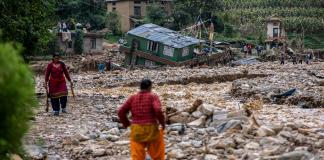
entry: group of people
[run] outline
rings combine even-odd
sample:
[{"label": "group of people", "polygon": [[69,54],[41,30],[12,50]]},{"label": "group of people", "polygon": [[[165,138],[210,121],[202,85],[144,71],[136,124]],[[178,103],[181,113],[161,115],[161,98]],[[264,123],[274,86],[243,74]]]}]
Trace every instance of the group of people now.
[{"label": "group of people", "polygon": [[[247,55],[252,55],[252,51],[253,47],[252,44],[245,44],[242,49],[244,53],[245,58]],[[258,56],[260,55],[263,49],[263,47],[259,45],[258,44],[255,48],[257,52]]]},{"label": "group of people", "polygon": [[[297,56],[298,55],[294,54],[290,56],[292,60],[293,64],[299,64],[297,63],[301,64],[303,63],[303,59],[304,61],[306,64],[310,64],[313,58],[312,54],[308,54],[303,58],[303,56],[299,55],[301,56]],[[286,58],[284,53],[281,53],[280,58],[280,64],[283,65],[285,64],[285,60]]]},{"label": "group of people", "polygon": [[[137,93],[129,97],[122,106],[118,109],[118,115],[121,122],[125,128],[130,127],[131,131],[130,138],[131,158],[135,160],[144,160],[146,157],[146,151],[153,160],[164,160],[165,154],[164,134],[165,124],[165,117],[161,107],[161,103],[159,98],[156,94],[152,93],[152,82],[148,79],[143,79],[140,84],[140,91]],[[55,54],[51,63],[48,64],[45,75],[45,84],[46,92],[50,98],[54,116],[59,116],[60,111],[63,113],[67,113],[66,107],[67,101],[68,91],[65,78],[67,79],[73,88],[73,82],[70,77],[66,66],[60,59],[60,55]],[[133,118],[129,121],[128,115],[130,112]]]}]

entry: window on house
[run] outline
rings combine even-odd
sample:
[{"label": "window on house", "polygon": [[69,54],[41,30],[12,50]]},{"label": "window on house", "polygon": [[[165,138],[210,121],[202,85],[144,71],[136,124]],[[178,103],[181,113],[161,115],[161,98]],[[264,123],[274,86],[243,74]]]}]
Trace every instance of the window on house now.
[{"label": "window on house", "polygon": [[137,4],[141,4],[141,1],[137,1],[135,0],[134,3]]},{"label": "window on house", "polygon": [[186,47],[184,49],[183,47],[182,56],[184,57],[189,55],[189,49],[190,48]]},{"label": "window on house", "polygon": [[96,39],[91,39],[91,49],[96,49]]},{"label": "window on house", "polygon": [[116,11],[116,7],[114,7],[113,6],[112,11]]},{"label": "window on house", "polygon": [[278,37],[279,33],[279,29],[277,28],[273,28],[273,37]]},{"label": "window on house", "polygon": [[116,4],[116,2],[113,2],[112,5],[115,6]]},{"label": "window on house", "polygon": [[72,48],[72,41],[69,41],[68,44],[68,48]]},{"label": "window on house", "polygon": [[141,7],[139,6],[134,6],[134,16],[136,16],[140,17],[141,15]]},{"label": "window on house", "polygon": [[158,52],[158,43],[153,41],[148,41],[148,45],[147,50],[155,52]]},{"label": "window on house", "polygon": [[174,48],[169,46],[164,45],[166,46],[164,46],[163,54],[168,56],[173,57],[174,53]]}]

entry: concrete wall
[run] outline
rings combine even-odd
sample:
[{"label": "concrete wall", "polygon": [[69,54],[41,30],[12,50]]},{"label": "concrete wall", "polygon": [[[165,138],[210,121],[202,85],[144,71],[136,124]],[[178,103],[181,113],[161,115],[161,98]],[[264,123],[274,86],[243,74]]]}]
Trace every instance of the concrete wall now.
[{"label": "concrete wall", "polygon": [[278,36],[280,36],[281,35],[280,30],[280,23],[278,22],[276,22],[275,23],[277,23],[277,26],[274,25],[274,23],[275,22],[271,22],[268,22],[267,27],[267,37],[269,38],[273,38],[273,30],[274,28],[278,28]]},{"label": "concrete wall", "polygon": [[[103,53],[103,48],[102,46],[103,42],[103,38],[96,38],[88,37],[84,37],[84,43],[83,41],[84,46],[83,44],[84,48],[84,53]],[[94,49],[92,49],[92,45],[91,40],[96,40],[96,48]]]},{"label": "concrete wall", "polygon": [[58,44],[60,50],[65,51],[67,52],[65,53],[74,53],[74,46],[73,48],[74,44],[74,40],[72,37],[72,47],[70,48],[68,48],[67,44],[64,42],[62,42],[61,37],[62,36],[58,36],[57,40],[57,44]]},{"label": "concrete wall", "polygon": [[[83,43],[84,53],[103,53],[103,38],[98,38],[86,37],[85,35]],[[58,36],[57,40],[57,44],[58,44],[60,50],[65,51],[67,53],[74,53],[75,36],[74,38],[72,35],[72,44],[71,48],[66,47],[66,43],[61,41],[61,36]],[[92,47],[91,40],[94,39],[96,40],[96,48],[94,49],[90,48]]]},{"label": "concrete wall", "polygon": [[[146,12],[146,7],[151,4],[146,0],[142,0],[141,3],[135,3],[134,0],[120,0],[120,1],[113,2],[116,4],[114,6],[112,1],[107,3],[107,8],[108,12],[114,11],[113,10],[113,8],[116,8],[116,11],[119,15],[121,23],[121,30],[122,32],[126,32],[133,28],[134,27],[134,23],[130,18],[130,17],[135,18],[139,18],[137,17],[133,17],[134,15],[134,7],[136,6],[140,6],[141,8],[141,18],[143,18],[145,16]],[[164,9],[165,9],[170,16],[172,9],[172,1],[162,1],[159,3],[163,4]]]},{"label": "concrete wall", "polygon": [[[130,2],[128,1],[117,1],[114,6],[112,2],[107,3],[107,8],[108,12],[114,11],[113,10],[113,8],[116,8],[116,12],[117,12],[120,18],[121,25],[121,29],[123,32],[127,32],[130,28],[130,21],[129,17],[133,11],[132,12],[133,8]],[[131,9],[132,8],[132,11]]]}]

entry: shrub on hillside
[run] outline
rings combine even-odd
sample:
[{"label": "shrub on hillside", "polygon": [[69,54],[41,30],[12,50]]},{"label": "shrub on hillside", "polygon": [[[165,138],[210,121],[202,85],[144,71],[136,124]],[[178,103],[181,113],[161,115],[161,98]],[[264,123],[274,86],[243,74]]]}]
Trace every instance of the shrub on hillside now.
[{"label": "shrub on hillside", "polygon": [[32,111],[36,104],[34,89],[34,84],[32,75],[28,68],[28,66],[24,64],[22,58],[18,55],[20,55],[20,50],[15,48],[10,44],[0,44],[0,129],[0,159],[8,159],[7,155],[13,153],[17,153],[21,147],[21,140],[25,133],[28,129],[28,119],[32,116]]}]

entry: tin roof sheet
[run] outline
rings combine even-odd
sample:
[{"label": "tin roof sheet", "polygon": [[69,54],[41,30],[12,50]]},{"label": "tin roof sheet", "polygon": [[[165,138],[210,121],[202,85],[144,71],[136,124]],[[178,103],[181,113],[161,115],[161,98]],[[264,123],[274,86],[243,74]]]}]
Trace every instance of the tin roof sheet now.
[{"label": "tin roof sheet", "polygon": [[175,31],[169,29],[153,24],[144,24],[127,32],[127,34],[129,34],[133,35],[154,41],[176,48],[182,48],[190,45],[199,43],[204,41],[198,39],[186,36],[180,34]]}]

